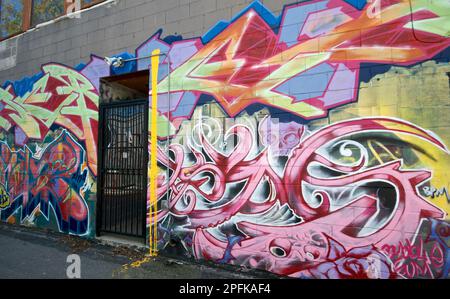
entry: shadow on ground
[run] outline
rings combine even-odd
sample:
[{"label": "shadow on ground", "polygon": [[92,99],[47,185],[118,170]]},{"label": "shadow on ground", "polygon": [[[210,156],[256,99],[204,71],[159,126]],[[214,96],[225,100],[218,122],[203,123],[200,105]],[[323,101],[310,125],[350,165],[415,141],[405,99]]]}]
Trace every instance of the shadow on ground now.
[{"label": "shadow on ground", "polygon": [[0,278],[4,279],[21,278],[39,279],[43,278],[62,279],[67,278],[66,271],[68,266],[67,257],[72,254],[78,254],[81,259],[81,277],[95,279],[241,279],[274,278],[276,277],[266,272],[254,271],[228,266],[201,264],[191,260],[181,260],[166,256],[161,256],[154,258],[146,257],[146,250],[142,248],[130,247],[123,245],[114,246],[110,244],[104,244],[97,240],[88,240],[80,238],[37,229],[0,224],[0,247],[2,251],[0,258]]}]

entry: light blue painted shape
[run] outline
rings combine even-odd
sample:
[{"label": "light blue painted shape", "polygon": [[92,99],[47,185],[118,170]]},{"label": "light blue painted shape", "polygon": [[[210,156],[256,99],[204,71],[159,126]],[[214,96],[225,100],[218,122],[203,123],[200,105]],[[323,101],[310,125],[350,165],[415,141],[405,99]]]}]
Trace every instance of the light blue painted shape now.
[{"label": "light blue painted shape", "polygon": [[289,47],[297,43],[297,39],[301,32],[302,27],[306,21],[309,14],[321,10],[326,9],[327,0],[321,2],[304,5],[298,7],[290,8],[286,11],[283,22],[280,29],[280,42],[285,42],[287,45]]},{"label": "light blue painted shape", "polygon": [[319,65],[301,74],[300,74],[284,83],[275,90],[284,94],[292,96],[296,98],[296,102],[304,100],[315,97],[321,96],[325,91],[334,70],[328,63],[323,63]]},{"label": "light blue painted shape", "polygon": [[193,109],[197,99],[195,95],[194,94],[190,92],[186,92],[181,99],[179,105],[176,110],[172,113],[172,117],[180,117],[189,116],[191,113]]},{"label": "light blue painted shape", "polygon": [[[159,34],[158,34],[154,36],[141,46],[140,46],[136,52],[137,57],[146,57],[151,56],[153,51],[156,49],[160,49],[162,55],[163,53],[167,54],[169,52],[170,48],[167,44],[159,40]],[[138,71],[145,70],[149,69],[151,63],[151,59],[150,58],[147,58],[143,59],[139,59],[137,63],[137,69]],[[165,56],[161,56],[160,61],[163,61],[165,58]],[[160,68],[161,70],[161,65]]]}]

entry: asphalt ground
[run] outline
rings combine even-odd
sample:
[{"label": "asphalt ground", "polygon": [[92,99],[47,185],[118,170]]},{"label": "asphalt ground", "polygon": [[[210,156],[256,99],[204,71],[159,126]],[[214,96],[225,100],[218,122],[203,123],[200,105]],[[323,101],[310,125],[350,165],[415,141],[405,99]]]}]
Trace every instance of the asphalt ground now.
[{"label": "asphalt ground", "polygon": [[68,255],[77,254],[80,258],[80,273],[82,279],[242,279],[275,278],[266,272],[257,272],[230,266],[199,263],[193,260],[179,259],[162,255],[155,258],[146,257],[146,249],[129,246],[105,244],[97,240],[89,240],[48,231],[14,225],[0,224],[0,279],[68,279],[67,270],[71,263],[67,261]]}]

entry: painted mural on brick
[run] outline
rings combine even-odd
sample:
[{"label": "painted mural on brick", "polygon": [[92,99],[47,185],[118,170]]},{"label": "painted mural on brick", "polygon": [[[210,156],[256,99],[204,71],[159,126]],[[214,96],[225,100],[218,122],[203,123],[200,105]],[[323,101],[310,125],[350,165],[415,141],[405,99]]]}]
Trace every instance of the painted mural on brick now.
[{"label": "painted mural on brick", "polygon": [[[159,195],[160,201],[160,245],[169,250],[176,245],[198,259],[266,270],[277,274],[300,278],[447,278],[449,266],[448,245],[448,198],[440,202],[433,200],[433,195],[445,196],[449,184],[440,168],[449,166],[449,153],[445,142],[438,135],[408,120],[413,114],[400,119],[396,114],[373,113],[363,118],[359,110],[350,117],[339,117],[342,108],[360,105],[361,86],[379,74],[366,74],[372,65],[390,65],[379,73],[389,75],[392,67],[414,70],[419,62],[433,60],[442,53],[448,59],[449,38],[442,26],[448,29],[448,3],[419,1],[372,1],[357,9],[352,1],[308,1],[303,3],[286,7],[278,20],[272,19],[260,8],[246,10],[229,23],[202,39],[180,40],[170,44],[156,35],[138,49],[137,54],[143,56],[158,47],[169,57],[160,64],[160,113],[171,121],[173,134],[168,153],[161,150],[158,155],[161,166]],[[395,103],[396,94],[385,94],[388,102]],[[448,102],[448,87],[442,98]],[[148,63],[143,61],[139,67],[145,68]],[[369,85],[366,93],[374,92]],[[339,121],[324,121],[336,117]]]},{"label": "painted mural on brick", "polygon": [[91,62],[78,71],[68,67],[56,64],[49,64],[42,67],[42,73],[32,80],[29,92],[20,88],[29,80],[25,80],[18,84],[8,84],[5,88],[0,90],[1,153],[0,161],[2,194],[8,200],[3,200],[0,214],[2,222],[36,224],[40,226],[52,226],[58,231],[79,235],[93,235],[90,215],[94,206],[92,202],[88,204],[87,199],[94,183],[97,170],[97,149],[98,94],[94,82],[100,77],[96,76],[89,78],[91,67],[99,61],[94,56]]},{"label": "painted mural on brick", "polygon": [[[184,39],[174,36],[163,38],[161,30],[139,47],[134,56],[144,58],[158,48],[164,54],[159,65],[158,88],[158,157],[160,172],[158,179],[158,245],[161,251],[172,251],[201,260],[269,271],[276,274],[298,278],[448,278],[450,266],[449,237],[450,186],[446,173],[450,163],[448,126],[445,122],[449,97],[449,3],[442,1],[375,0],[371,1],[317,0],[286,6],[279,17],[275,17],[257,1],[229,22],[221,22],[200,38]],[[101,59],[94,56],[88,64],[75,68],[54,64],[45,65],[36,77],[5,85],[0,91],[1,169],[4,175],[0,182],[0,215],[4,222],[55,224],[60,231],[81,235],[93,235],[95,203],[88,196],[96,190],[99,77],[149,68],[150,60],[144,59],[110,70]]]},{"label": "painted mural on brick", "polygon": [[[180,40],[169,45],[157,34],[137,50],[137,57],[149,56],[154,48],[158,48],[169,57],[160,64],[160,75],[163,79],[158,86],[162,103],[160,113],[169,116],[176,129],[182,119],[189,119],[195,106],[205,94],[212,96],[231,118],[253,105],[258,104],[288,112],[305,120],[310,120],[325,117],[330,109],[357,100],[362,63],[409,65],[429,59],[448,47],[450,43],[437,24],[448,26],[447,3],[414,0],[412,9],[409,1],[375,1],[360,11],[342,1],[311,1],[285,8],[278,25],[269,17],[270,13],[259,9],[246,10],[224,28],[219,27],[214,37],[207,35],[208,42],[204,45],[202,39]],[[144,59],[138,63],[138,69],[146,69],[149,63]],[[171,94],[170,101],[164,101],[168,90]],[[167,64],[170,64],[171,74],[167,76]],[[372,12],[374,6],[379,8],[377,15]],[[429,24],[424,27],[417,24]]]}]

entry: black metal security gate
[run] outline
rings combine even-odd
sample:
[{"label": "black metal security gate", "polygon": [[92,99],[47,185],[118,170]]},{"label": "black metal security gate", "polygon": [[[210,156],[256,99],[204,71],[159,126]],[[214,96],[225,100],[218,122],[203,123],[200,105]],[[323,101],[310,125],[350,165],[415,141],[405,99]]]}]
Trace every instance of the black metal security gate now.
[{"label": "black metal security gate", "polygon": [[100,167],[98,192],[99,198],[97,210],[97,234],[110,233],[145,238],[146,232],[147,191],[148,161],[149,157],[148,150],[148,101],[138,101],[100,105],[99,140],[99,163]]}]

